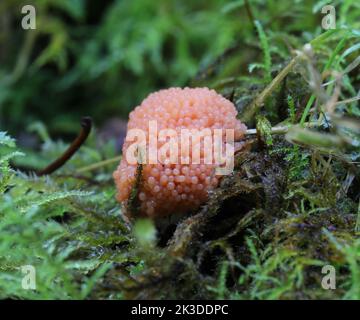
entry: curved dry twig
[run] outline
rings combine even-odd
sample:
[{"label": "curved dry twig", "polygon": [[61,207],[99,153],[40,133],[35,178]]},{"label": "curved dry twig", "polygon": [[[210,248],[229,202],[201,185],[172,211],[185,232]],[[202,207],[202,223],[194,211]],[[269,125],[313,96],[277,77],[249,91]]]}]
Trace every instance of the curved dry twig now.
[{"label": "curved dry twig", "polygon": [[83,144],[86,140],[91,131],[92,125],[92,119],[89,117],[83,117],[81,121],[81,126],[82,128],[79,134],[66,151],[58,158],[53,162],[43,169],[35,172],[37,176],[41,176],[50,174],[54,172],[65,164],[76,152]]}]

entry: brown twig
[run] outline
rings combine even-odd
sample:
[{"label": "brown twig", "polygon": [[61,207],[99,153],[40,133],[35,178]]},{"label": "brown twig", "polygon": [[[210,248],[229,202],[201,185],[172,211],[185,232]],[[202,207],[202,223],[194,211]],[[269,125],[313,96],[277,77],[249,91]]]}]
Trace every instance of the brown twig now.
[{"label": "brown twig", "polygon": [[50,174],[54,172],[65,164],[76,152],[82,145],[86,140],[91,130],[92,126],[92,119],[89,117],[83,117],[81,121],[81,126],[82,128],[79,134],[69,147],[60,157],[43,169],[35,172],[37,176],[41,176]]}]

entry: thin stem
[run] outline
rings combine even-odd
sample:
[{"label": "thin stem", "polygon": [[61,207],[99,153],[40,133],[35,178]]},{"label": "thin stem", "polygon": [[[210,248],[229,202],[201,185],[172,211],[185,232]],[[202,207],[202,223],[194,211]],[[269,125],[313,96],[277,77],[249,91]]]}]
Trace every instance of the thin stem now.
[{"label": "thin stem", "polygon": [[[336,56],[343,48],[348,38],[345,36],[339,43],[336,47],[326,64],[324,68],[323,73],[331,68],[334,62]],[[313,93],[308,101],[301,118],[300,123],[303,126],[309,113],[310,109],[314,102],[316,97]],[[331,89],[331,87],[328,88],[328,93],[330,93]]]},{"label": "thin stem", "polygon": [[119,162],[121,160],[122,156],[118,156],[113,158],[104,160],[87,166],[81,168],[77,170],[78,173],[82,173],[88,171],[92,171],[110,164]]},{"label": "thin stem", "polygon": [[92,121],[90,117],[83,117],[81,123],[82,128],[79,134],[66,151],[57,159],[45,168],[36,172],[38,176],[48,175],[54,172],[66,163],[76,152],[82,145],[86,140],[91,130],[92,126]]},{"label": "thin stem", "polygon": [[[298,125],[277,125],[279,126],[272,127],[271,130],[271,134],[286,134],[289,130],[291,127],[295,127]],[[245,136],[257,135],[257,129],[248,129],[247,131],[246,129]],[[308,122],[303,124],[308,128],[312,128],[318,126],[318,123],[316,122]]]},{"label": "thin stem", "polygon": [[[287,133],[290,126],[278,126],[280,127],[275,127],[271,128],[271,134],[285,134]],[[246,136],[251,135],[256,135],[257,133],[257,129],[248,129],[245,134]]]},{"label": "thin stem", "polygon": [[34,46],[37,34],[35,30],[30,30],[26,32],[26,37],[18,57],[12,73],[11,74],[7,79],[9,84],[12,84],[16,82],[23,74],[28,64],[32,50]]},{"label": "thin stem", "polygon": [[289,63],[271,82],[255,99],[247,109],[241,117],[241,120],[246,123],[248,121],[255,115],[264,104],[265,99],[269,96],[282,81],[293,68],[297,62],[300,56],[299,55],[295,57],[289,62]]}]

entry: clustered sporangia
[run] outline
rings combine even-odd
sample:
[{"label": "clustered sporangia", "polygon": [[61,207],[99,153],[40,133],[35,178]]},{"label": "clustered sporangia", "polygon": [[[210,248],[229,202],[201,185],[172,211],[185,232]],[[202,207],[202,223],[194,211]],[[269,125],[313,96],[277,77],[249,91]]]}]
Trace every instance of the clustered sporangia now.
[{"label": "clustered sporangia", "polygon": [[[239,141],[247,128],[236,118],[237,112],[233,103],[208,88],[171,88],[150,94],[145,100],[130,113],[127,130],[140,129],[146,133],[147,142],[149,142],[149,120],[156,120],[158,129],[175,129],[179,135],[182,128],[201,130],[205,128],[216,129],[233,129],[235,133],[235,140]],[[201,151],[200,164],[192,164],[192,155],[190,151],[190,164],[183,163],[180,151],[178,164],[163,163],[159,160],[154,164],[145,163],[142,167],[141,182],[138,187],[137,193],[140,216],[159,217],[175,213],[184,213],[197,208],[208,199],[208,192],[218,186],[220,177],[215,174],[216,163],[206,164],[204,160],[204,153]],[[132,142],[126,140],[123,146],[123,156],[119,166],[113,175],[118,191],[117,200],[123,204],[125,209],[128,209],[128,201],[135,182],[138,165],[128,163],[125,154]],[[158,141],[157,147],[160,148],[165,142]],[[131,212],[125,212],[131,216]]]}]

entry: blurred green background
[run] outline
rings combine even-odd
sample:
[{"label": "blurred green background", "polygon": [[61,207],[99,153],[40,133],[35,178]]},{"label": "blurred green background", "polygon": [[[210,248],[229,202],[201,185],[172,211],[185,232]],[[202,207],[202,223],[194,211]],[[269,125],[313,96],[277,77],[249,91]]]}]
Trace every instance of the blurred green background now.
[{"label": "blurred green background", "polygon": [[[278,38],[284,33],[283,45],[288,53],[288,47],[312,39],[314,35],[321,33],[320,7],[329,1],[243,1],[199,0],[195,1],[169,0],[148,1],[144,0],[121,1],[85,0],[0,0],[0,127],[16,137],[35,121],[44,122],[53,135],[66,139],[78,131],[80,116],[91,115],[99,127],[108,119],[121,117],[126,119],[128,113],[151,92],[165,87],[210,84],[201,81],[202,71],[226,51],[236,47],[237,62],[228,65],[228,74],[247,75],[249,65],[262,52],[252,19],[259,19],[271,39],[271,32]],[[37,11],[37,30],[23,30],[21,26],[21,9],[24,4],[33,4]],[[347,22],[356,20],[350,10],[347,14]],[[276,54],[281,58],[281,45]],[[331,1],[335,5],[341,1]]]}]

